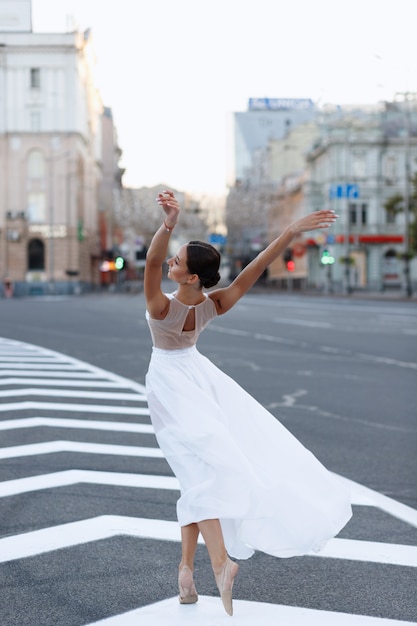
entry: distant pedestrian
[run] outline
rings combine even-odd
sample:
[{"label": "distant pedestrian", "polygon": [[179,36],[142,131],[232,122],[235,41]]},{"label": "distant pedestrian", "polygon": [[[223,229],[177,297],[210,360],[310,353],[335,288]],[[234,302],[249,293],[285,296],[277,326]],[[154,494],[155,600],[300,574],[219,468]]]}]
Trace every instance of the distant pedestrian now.
[{"label": "distant pedestrian", "polygon": [[162,269],[167,255],[169,239],[180,213],[179,203],[170,190],[158,195],[157,201],[167,216],[153,238],[147,254],[144,281],[148,322],[153,342],[153,349],[146,380],[149,409],[157,440],[180,485],[181,494],[177,504],[177,516],[181,527],[182,557],[179,567],[179,601],[185,604],[197,602],[198,597],[193,577],[194,559],[199,533],[203,536],[225,610],[232,616],[232,587],[240,566],[229,558],[247,559],[257,550],[279,557],[290,557],[318,550],[341,530],[351,516],[350,497],[340,480],[325,469],[315,457],[261,405],[235,382],[196,350],[198,335],[212,319],[229,311],[288,246],[299,233],[330,226],[337,216],[330,210],[317,211],[293,223],[263,251],[243,269],[229,286],[204,293],[203,289],[214,287],[219,281],[220,253],[208,243],[194,240],[182,245],[168,263],[168,278],[177,283],[177,291],[167,294],[161,291]]},{"label": "distant pedestrian", "polygon": [[4,292],[5,298],[12,298],[13,296],[13,283],[10,278],[6,278],[4,281]]}]

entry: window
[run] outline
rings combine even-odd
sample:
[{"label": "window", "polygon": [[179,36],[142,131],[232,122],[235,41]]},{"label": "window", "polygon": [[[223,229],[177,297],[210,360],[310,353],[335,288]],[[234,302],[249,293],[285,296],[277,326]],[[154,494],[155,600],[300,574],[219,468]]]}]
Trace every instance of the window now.
[{"label": "window", "polygon": [[356,206],[355,204],[350,204],[349,207],[349,223],[352,225],[356,225],[357,221],[357,217]]},{"label": "window", "polygon": [[29,155],[28,160],[28,164],[27,166],[29,182],[36,180],[43,179],[45,176],[45,160],[42,154],[39,150],[32,150]]},{"label": "window", "polygon": [[361,221],[362,225],[366,225],[367,223],[367,206],[366,204],[362,204],[361,207]]},{"label": "window", "polygon": [[27,255],[28,255],[27,263],[28,267],[28,271],[37,271],[45,269],[45,247],[43,242],[39,239],[31,239],[28,243]]},{"label": "window", "polygon": [[353,176],[356,178],[364,178],[366,175],[366,161],[365,152],[355,151],[352,155],[352,164]]},{"label": "window", "polygon": [[30,126],[32,132],[38,132],[40,131],[41,121],[41,115],[39,111],[32,111],[31,114],[31,122]]},{"label": "window", "polygon": [[349,203],[349,223],[354,226],[359,225],[366,225],[368,221],[367,218],[367,203]]},{"label": "window", "polygon": [[30,71],[30,85],[31,89],[39,89],[40,87],[40,69],[38,68],[31,68]]},{"label": "window", "polygon": [[46,217],[45,194],[42,192],[29,192],[27,198],[27,216],[28,222],[33,223],[45,223]]}]

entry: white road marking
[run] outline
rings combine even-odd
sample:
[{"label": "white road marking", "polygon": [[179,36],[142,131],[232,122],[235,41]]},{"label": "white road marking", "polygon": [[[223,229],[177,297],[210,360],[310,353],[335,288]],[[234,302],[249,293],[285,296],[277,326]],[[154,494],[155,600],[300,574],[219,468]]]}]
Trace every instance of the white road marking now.
[{"label": "white road marking", "polygon": [[233,604],[234,614],[232,618],[225,613],[219,598],[200,595],[198,603],[191,605],[180,605],[177,597],[171,598],[118,615],[114,616],[92,623],[86,626],[137,626],[141,624],[148,626],[207,626],[232,626],[237,624],[241,626],[379,626],[415,626],[414,622],[320,610],[307,608],[279,605],[234,599]]},{"label": "white road marking", "polygon": [[72,398],[85,398],[109,400],[146,401],[146,397],[135,393],[111,392],[96,391],[59,389],[39,388],[32,388],[29,387],[21,389],[13,389],[0,391],[0,398],[14,397],[35,396],[65,397]]},{"label": "white road marking", "polygon": [[338,478],[342,480],[350,491],[356,503],[375,507],[404,522],[412,526],[417,528],[417,510],[369,488],[342,476],[338,475]]},{"label": "white road marking", "polygon": [[[141,475],[121,473],[105,472],[85,470],[67,470],[48,474],[44,474],[0,483],[0,497],[10,496],[15,494],[78,483],[118,484],[119,485],[144,487],[144,479]],[[412,526],[417,528],[417,510],[337,474],[339,480],[343,481],[350,492],[352,504],[358,506],[365,506],[377,508],[394,517]],[[155,476],[155,488],[178,490],[178,482],[172,477]],[[98,447],[102,444],[91,444],[83,443],[81,452],[97,453]],[[112,450],[106,453],[123,455],[125,450],[126,446],[112,446]],[[43,444],[30,444],[34,446],[47,446]],[[62,443],[78,443],[76,442],[58,442]],[[146,452],[153,448],[145,448]],[[87,446],[92,445],[91,451]],[[53,452],[57,452],[54,445]]]},{"label": "white road marking", "polygon": [[316,321],[312,320],[307,320],[284,318],[273,318],[272,321],[279,324],[287,324],[315,328],[333,328],[332,324],[328,322],[317,320]]},{"label": "white road marking", "polygon": [[75,470],[70,470],[17,479],[0,483],[0,498],[47,489],[58,488],[78,484],[90,484],[105,485],[166,490],[179,491],[179,484],[177,479],[172,476],[165,476],[147,475],[97,471],[91,470]]},{"label": "white road marking", "polygon": [[55,441],[0,448],[0,459],[17,458],[31,456],[64,452],[91,454],[112,455],[142,457],[164,458],[159,448],[132,446],[104,444],[88,443],[73,441],[66,441]]},{"label": "white road marking", "polygon": [[417,362],[400,361],[389,357],[370,355],[361,353],[357,353],[359,357],[366,360],[386,365],[392,365],[404,368],[417,369]]},{"label": "white road marking", "polygon": [[[61,353],[34,345],[4,338],[0,338],[0,374],[2,368],[11,371],[20,368],[31,371],[37,370],[54,369],[59,369],[63,370],[70,369],[84,370],[89,373],[93,373],[96,377],[114,382],[119,382],[143,395],[146,393],[145,387],[141,384],[103,369]],[[1,359],[1,350],[5,348],[7,350],[16,350],[16,356],[12,357],[5,356]],[[39,358],[45,362],[32,363],[31,368],[27,362],[22,363],[22,360],[31,362],[32,358],[36,360]],[[38,356],[32,357],[33,352]]]},{"label": "white road marking", "polygon": [[[144,386],[64,355],[33,346],[0,338],[0,385],[28,386],[23,389],[0,393],[0,397],[32,395],[125,400],[146,402]],[[88,542],[123,535],[180,542],[180,532],[177,522],[113,516],[102,516],[88,520],[84,520],[0,539],[0,563]],[[255,623],[265,626],[274,626],[278,623],[294,626],[380,626],[407,625],[411,622],[236,600],[233,607],[240,626],[251,626]],[[178,490],[178,481],[173,477],[79,470],[70,470],[35,476],[0,483],[0,498],[38,490],[82,483],[157,489]],[[234,618],[225,615],[219,599],[200,596],[198,605],[184,607],[174,598],[94,623],[112,626],[124,626],[147,622],[154,626],[196,624],[200,626],[217,626],[234,623]],[[324,558],[333,558],[417,567],[417,547],[335,538],[321,552],[310,556]],[[0,459],[60,452],[74,452],[163,458],[159,449],[65,441],[56,441],[0,449]],[[153,434],[152,425],[102,421],[40,417],[0,421],[0,430],[37,427],[86,428],[109,431]],[[417,528],[417,511],[340,476],[351,490],[353,504],[376,507]],[[17,402],[0,405],[0,411],[35,409],[82,412],[148,415],[149,409],[105,405],[39,402]],[[48,387],[122,388],[132,390],[135,394],[113,392],[56,390]],[[360,358],[369,358],[388,365],[416,368],[417,364],[360,354]],[[290,341],[255,333],[254,338],[281,343],[295,343]],[[304,390],[285,396],[284,402],[290,406]],[[229,334],[249,336],[249,332],[226,329]],[[322,323],[300,321],[301,325],[324,327]]]},{"label": "white road marking", "polygon": [[[128,385],[118,382],[91,380],[92,379],[82,380],[76,378],[70,379],[65,378],[51,379],[52,373],[41,373],[44,378],[48,376],[48,380],[45,380],[41,377],[37,378],[33,378],[21,376],[17,377],[13,371],[13,376],[6,378],[0,378],[0,386],[4,386],[17,385],[21,386],[26,385],[31,385],[65,387],[72,387],[105,388],[107,389],[112,387],[120,389],[125,389]],[[145,395],[141,396],[137,395],[145,400]]]},{"label": "white road marking", "polygon": [[32,410],[42,410],[72,412],[79,412],[106,413],[130,415],[149,415],[149,409],[145,407],[125,407],[117,405],[97,405],[91,404],[61,403],[30,401],[23,401],[21,402],[0,404],[0,412]]},{"label": "white road marking", "polygon": [[[152,484],[153,488],[179,490],[178,480],[171,476],[158,476],[84,470],[66,470],[61,472],[56,472],[7,481],[0,483],[0,497],[12,496],[16,494],[79,483],[91,483],[127,486],[145,487],[148,483],[150,477],[155,479]],[[417,514],[416,510],[344,477],[336,475],[350,491],[352,504],[358,506],[375,507],[396,518],[412,526],[417,528]],[[118,446],[113,452],[123,454],[125,446]],[[88,451],[88,443],[83,443],[83,451]],[[98,444],[91,444],[93,454]],[[32,444],[36,445],[46,445],[44,444]]]},{"label": "white road marking", "polygon": [[[105,515],[97,517],[46,528],[0,539],[0,563],[34,556],[43,553],[122,535],[158,540],[180,542],[181,538],[180,528],[177,522],[152,519],[110,515]],[[412,567],[417,567],[417,547],[336,538],[329,541],[325,549],[320,553],[311,553],[307,556],[381,563]],[[198,543],[204,543],[201,536]]]},{"label": "white road marking", "polygon": [[103,421],[95,420],[77,419],[38,417],[24,418],[9,420],[0,421],[0,430],[10,430],[24,428],[49,427],[54,428],[83,429],[101,430],[119,432],[131,432],[145,434],[154,434],[154,427],[150,424],[144,424],[123,422]]},{"label": "white road marking", "polygon": [[[412,362],[402,361],[383,356],[369,355],[361,353],[348,352],[348,351],[323,345],[318,348],[321,352],[334,354],[350,358],[359,358],[369,360],[375,363],[411,369],[417,369],[417,362]],[[215,325],[208,328],[214,331],[226,334],[246,336],[259,340],[278,343],[288,345],[293,345],[301,347],[308,347],[312,345],[305,341],[293,340],[266,334],[258,333],[253,333],[235,330]],[[289,320],[289,323],[296,325],[322,327],[324,323],[296,320]],[[318,347],[314,346],[315,350]],[[331,327],[332,324],[327,325]]]}]

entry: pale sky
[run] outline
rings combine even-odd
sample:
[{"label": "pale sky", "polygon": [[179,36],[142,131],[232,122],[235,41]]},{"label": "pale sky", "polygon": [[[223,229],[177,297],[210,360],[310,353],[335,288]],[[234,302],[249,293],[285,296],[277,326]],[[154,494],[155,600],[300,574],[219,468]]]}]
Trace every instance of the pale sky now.
[{"label": "pale sky", "polygon": [[125,185],[140,187],[163,183],[180,190],[211,194],[224,192],[226,175],[226,117],[231,111],[246,111],[249,97],[292,98],[308,98],[327,104],[369,103],[392,99],[394,92],[417,91],[417,73],[411,71],[415,60],[415,0],[207,0],[59,0],[32,0],[32,22],[34,32],[61,32],[67,30],[68,16],[72,16],[81,29],[91,28],[98,60],[97,73],[98,84],[105,105],[112,108],[123,156],[121,163],[126,168]]}]

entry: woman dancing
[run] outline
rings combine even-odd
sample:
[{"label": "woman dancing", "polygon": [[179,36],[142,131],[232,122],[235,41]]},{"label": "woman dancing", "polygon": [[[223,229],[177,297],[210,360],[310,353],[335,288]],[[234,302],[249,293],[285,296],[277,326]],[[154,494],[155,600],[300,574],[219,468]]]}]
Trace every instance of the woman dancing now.
[{"label": "woman dancing", "polygon": [[198,598],[193,576],[194,559],[199,533],[203,536],[209,555],[215,578],[226,612],[232,616],[232,587],[240,566],[229,558],[247,559],[257,550],[279,557],[302,555],[319,549],[342,529],[352,515],[349,495],[338,479],[332,474],[271,414],[237,384],[197,350],[195,345],[201,332],[213,318],[228,312],[261,276],[265,270],[290,244],[299,233],[329,227],[336,219],[334,212],[327,210],[316,211],[294,222],[247,266],[229,286],[206,293],[202,290],[214,287],[219,281],[220,253],[208,243],[194,240],[182,245],[168,263],[168,277],[178,285],[175,292],[167,294],[161,290],[162,270],[167,254],[169,240],[180,213],[179,203],[171,191],[164,191],[156,200],[166,213],[163,223],[154,235],[147,254],[144,281],[148,322],[153,342],[153,349],[146,380],[147,395],[151,418],[159,445],[179,482],[181,494],[177,504],[177,516],[181,527],[182,557],[179,567],[179,601],[184,604],[195,603]]}]

